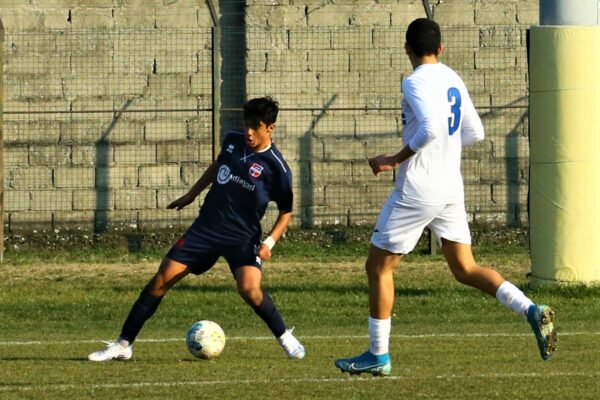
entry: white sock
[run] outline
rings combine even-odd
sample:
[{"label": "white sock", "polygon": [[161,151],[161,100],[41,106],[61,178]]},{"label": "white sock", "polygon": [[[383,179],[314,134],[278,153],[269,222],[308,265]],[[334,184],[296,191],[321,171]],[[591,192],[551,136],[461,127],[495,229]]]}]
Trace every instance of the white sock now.
[{"label": "white sock", "polygon": [[523,292],[510,282],[504,281],[497,290],[496,297],[500,303],[517,313],[525,317],[527,316],[527,312],[530,306],[534,304]]},{"label": "white sock", "polygon": [[370,345],[370,352],[375,355],[380,355],[385,354],[389,352],[389,342],[391,327],[391,318],[383,319],[376,319],[369,316],[368,322],[369,326],[368,329],[369,333]]},{"label": "white sock", "polygon": [[120,337],[119,337],[117,341],[120,345],[126,348],[127,347],[129,347],[130,343],[130,342]]}]

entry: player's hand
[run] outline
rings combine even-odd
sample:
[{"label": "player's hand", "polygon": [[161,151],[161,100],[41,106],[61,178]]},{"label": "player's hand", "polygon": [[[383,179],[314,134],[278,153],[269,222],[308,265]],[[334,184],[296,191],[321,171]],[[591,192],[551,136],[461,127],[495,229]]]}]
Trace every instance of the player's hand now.
[{"label": "player's hand", "polygon": [[268,260],[271,258],[272,254],[271,250],[265,244],[261,244],[258,251],[258,257],[262,259],[261,260]]},{"label": "player's hand", "polygon": [[167,205],[167,209],[171,209],[176,208],[174,209],[180,210],[188,205],[194,201],[196,196],[191,195],[189,192]]},{"label": "player's hand", "polygon": [[381,172],[393,170],[395,166],[395,164],[391,156],[383,154],[369,159],[368,162],[375,176],[377,176]]}]

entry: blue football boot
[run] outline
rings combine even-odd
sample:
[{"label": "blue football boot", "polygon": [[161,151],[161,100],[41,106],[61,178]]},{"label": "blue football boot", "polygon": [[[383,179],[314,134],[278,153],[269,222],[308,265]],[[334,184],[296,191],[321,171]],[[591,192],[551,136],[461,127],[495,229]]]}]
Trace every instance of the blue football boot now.
[{"label": "blue football boot", "polygon": [[547,305],[536,305],[534,304],[529,307],[527,315],[527,319],[534,333],[541,356],[545,360],[549,360],[556,349],[557,335],[553,324],[555,315],[553,310]]},{"label": "blue football boot", "polygon": [[381,355],[375,355],[368,351],[360,355],[352,358],[343,358],[335,360],[335,366],[343,372],[349,372],[351,375],[365,373],[369,373],[375,376],[385,376],[390,375],[392,370],[389,353]]}]

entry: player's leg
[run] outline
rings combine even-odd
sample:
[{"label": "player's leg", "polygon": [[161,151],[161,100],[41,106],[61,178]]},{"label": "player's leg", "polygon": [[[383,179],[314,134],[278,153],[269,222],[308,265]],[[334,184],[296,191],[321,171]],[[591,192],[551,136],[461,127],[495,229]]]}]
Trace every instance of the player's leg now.
[{"label": "player's leg", "polygon": [[[475,262],[470,244],[464,244],[448,240],[442,237],[442,251],[447,261],[448,265],[456,280],[462,283],[478,289],[494,297],[498,289],[505,280],[497,271],[490,268],[485,268],[480,266]],[[523,304],[525,308],[530,304]]]},{"label": "player's leg", "polygon": [[365,266],[369,285],[369,304],[370,308],[369,323],[369,330],[370,346],[368,351],[356,357],[339,359],[335,361],[335,365],[344,372],[357,373],[367,372],[376,375],[387,375],[391,373],[391,366],[389,354],[389,342],[391,327],[391,316],[394,299],[394,290],[393,273],[400,261],[403,254],[409,253],[416,245],[424,229],[442,208],[406,202],[402,200],[397,192],[392,192],[388,198],[381,211],[371,238],[371,245]]},{"label": "player's leg", "polygon": [[370,344],[369,350],[356,357],[337,359],[334,364],[341,370],[355,375],[365,372],[375,375],[389,375],[391,371],[391,364],[389,354],[389,342],[391,327],[391,316],[394,300],[394,287],[393,274],[401,259],[401,255],[389,252],[372,244],[370,248],[365,267],[368,279],[369,293],[369,307],[370,311],[368,328]]},{"label": "player's leg", "polygon": [[378,355],[387,354],[389,350],[389,338],[391,327],[391,317],[394,301],[394,272],[400,262],[402,255],[391,253],[388,251],[371,245],[365,267],[368,279],[369,293],[369,307],[370,311],[369,320],[369,327],[370,349],[371,353]]},{"label": "player's leg", "polygon": [[119,338],[113,342],[108,342],[106,348],[90,354],[87,358],[92,361],[107,361],[113,359],[126,360],[132,357],[132,345],[146,321],[152,317],[161,303],[163,297],[171,287],[186,276],[189,272],[187,265],[178,262],[165,257],[159,267],[158,271],[141,292],[138,298],[134,303],[123,325]]},{"label": "player's leg", "polygon": [[267,325],[286,352],[290,358],[301,359],[305,357],[305,349],[286,326],[271,297],[261,289],[262,276],[262,272],[259,266],[251,265],[249,266],[242,266],[235,269],[234,274],[237,286],[238,292],[242,298]]},{"label": "player's leg", "polygon": [[403,254],[409,253],[416,245],[425,227],[439,212],[440,208],[406,202],[399,198],[398,192],[392,192],[381,211],[371,238],[371,246],[365,267],[367,274],[369,286],[369,304],[370,308],[369,325],[370,349],[357,357],[337,359],[334,364],[344,372],[349,372],[353,374],[365,372],[375,375],[389,375],[391,371],[391,364],[389,354],[389,340],[391,328],[391,316],[394,299],[394,292],[393,273],[400,261]]},{"label": "player's leg", "polygon": [[133,343],[144,323],[153,316],[164,296],[174,285],[190,273],[188,266],[165,256],[158,271],[142,291],[138,299],[134,304],[127,318],[124,323],[119,340],[125,342]]},{"label": "player's leg", "polygon": [[534,304],[523,292],[510,282],[505,280],[498,272],[492,269],[481,267],[474,261],[470,245],[443,240],[442,249],[452,272],[458,281],[481,290],[486,293],[497,298],[501,304],[526,318],[534,333],[540,354],[545,361],[551,357],[556,348],[557,335],[554,327],[554,313],[549,306]]},{"label": "player's leg", "polygon": [[272,300],[268,294],[263,291],[261,287],[262,277],[262,273],[259,268],[252,266],[241,266],[236,269],[234,273],[238,292],[240,296],[255,312],[264,321],[275,336],[278,337],[284,333],[286,328],[282,318],[277,311]]},{"label": "player's leg", "polygon": [[454,276],[460,282],[478,289],[489,295],[497,298],[500,303],[527,319],[534,332],[542,358],[548,360],[555,349],[556,335],[553,324],[554,312],[547,306],[534,304],[523,292],[510,282],[505,280],[498,272],[492,269],[479,266],[474,259],[472,251],[470,234],[464,209],[464,205],[448,205],[441,214],[431,222],[430,227],[441,240],[443,253]]}]

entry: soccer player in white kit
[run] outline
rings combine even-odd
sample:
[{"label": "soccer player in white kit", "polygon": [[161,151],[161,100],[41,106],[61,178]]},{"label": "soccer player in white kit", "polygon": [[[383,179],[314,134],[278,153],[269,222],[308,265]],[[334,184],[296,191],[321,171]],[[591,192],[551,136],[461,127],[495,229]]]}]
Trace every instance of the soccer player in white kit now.
[{"label": "soccer player in white kit", "polygon": [[554,313],[547,305],[536,305],[517,287],[503,278],[497,271],[479,266],[474,260],[471,248],[471,239],[464,203],[464,190],[460,167],[462,148],[484,139],[484,128],[462,79],[451,69],[436,59],[442,50],[440,27],[433,21],[423,18],[412,21],[407,30],[405,49],[415,71],[402,82],[403,99],[402,103],[404,130],[403,137],[404,147],[396,154],[382,154],[370,159],[369,164],[375,175],[399,167],[395,187],[382,208],[371,239],[371,245],[366,264],[369,288],[369,350],[356,357],[335,360],[336,367],[351,374],[370,373],[374,375],[390,375],[389,341],[394,293],[393,273],[403,255],[412,251],[425,228],[432,230],[440,240],[442,250],[451,271],[459,282],[476,288],[498,299],[500,303],[526,318],[533,330],[542,359],[549,359],[555,349],[556,335],[553,323]]}]

